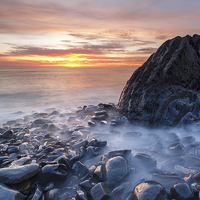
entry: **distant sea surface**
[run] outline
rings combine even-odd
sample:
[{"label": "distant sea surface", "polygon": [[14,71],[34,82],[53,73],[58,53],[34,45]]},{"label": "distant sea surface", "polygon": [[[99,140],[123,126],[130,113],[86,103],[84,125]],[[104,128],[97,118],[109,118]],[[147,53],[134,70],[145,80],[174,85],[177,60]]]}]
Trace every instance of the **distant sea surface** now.
[{"label": "distant sea surface", "polygon": [[18,116],[21,112],[23,115],[35,112],[44,112],[45,109],[51,108],[72,110],[77,108],[78,106],[89,105],[96,105],[100,103],[117,103],[119,99],[121,92],[127,81],[135,70],[135,68],[38,68],[26,67],[20,68],[12,68],[8,67],[4,68],[0,67],[0,122],[4,122]]}]

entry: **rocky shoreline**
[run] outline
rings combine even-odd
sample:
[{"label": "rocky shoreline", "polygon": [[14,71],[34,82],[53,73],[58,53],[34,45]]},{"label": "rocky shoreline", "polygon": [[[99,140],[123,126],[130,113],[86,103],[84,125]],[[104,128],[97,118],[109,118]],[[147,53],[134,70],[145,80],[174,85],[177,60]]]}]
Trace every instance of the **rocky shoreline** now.
[{"label": "rocky shoreline", "polygon": [[181,129],[166,129],[160,130],[144,128],[131,124],[126,117],[118,115],[114,104],[100,104],[97,106],[87,106],[79,107],[76,112],[60,112],[54,109],[50,109],[42,113],[36,113],[14,120],[8,121],[0,126],[0,200],[19,200],[24,199],[31,200],[100,200],[109,199],[113,200],[176,199],[183,199],[194,200],[199,199],[200,179],[200,163],[199,142],[200,124],[196,124],[192,126]]}]

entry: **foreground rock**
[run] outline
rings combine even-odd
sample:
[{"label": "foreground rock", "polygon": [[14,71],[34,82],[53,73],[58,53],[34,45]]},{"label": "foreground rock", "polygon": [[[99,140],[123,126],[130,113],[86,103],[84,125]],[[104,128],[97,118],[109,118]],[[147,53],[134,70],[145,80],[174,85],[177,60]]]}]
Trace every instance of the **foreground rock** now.
[{"label": "foreground rock", "polygon": [[18,191],[10,188],[5,185],[6,184],[0,183],[0,200],[23,200],[24,198],[22,194]]},{"label": "foreground rock", "polygon": [[34,176],[35,175],[39,172],[39,165],[37,164],[28,164],[30,165],[18,166],[11,168],[4,168],[0,169],[0,181],[7,184],[11,184],[23,182],[25,180],[29,179],[29,178]]},{"label": "foreground rock", "polygon": [[158,49],[156,53],[152,54],[148,60],[139,68],[134,72],[132,76],[128,81],[122,92],[121,96],[118,103],[118,108],[121,113],[133,121],[147,125],[157,126],[160,125],[175,126],[179,124],[189,124],[200,119],[200,35],[188,36],[182,37],[176,37],[173,39],[167,41]]},{"label": "foreground rock", "polygon": [[[194,131],[177,129],[164,130],[146,129],[133,125],[126,118],[117,115],[114,105],[110,104],[100,104],[97,106],[89,106],[79,107],[77,111],[72,113],[68,113],[54,112],[38,113],[15,120],[0,126],[0,165],[0,200],[18,200],[22,199],[33,200],[64,200],[68,199],[73,200],[131,200],[165,200],[167,195],[168,200],[173,199],[198,200],[200,187],[200,151],[199,124],[193,127]],[[107,122],[102,125],[102,121],[93,118],[102,115],[106,117],[102,120]],[[58,128],[52,129],[46,119],[51,120],[51,124]],[[45,124],[35,123],[38,117],[41,122],[44,119]],[[89,122],[94,122],[95,126],[90,126]]]}]

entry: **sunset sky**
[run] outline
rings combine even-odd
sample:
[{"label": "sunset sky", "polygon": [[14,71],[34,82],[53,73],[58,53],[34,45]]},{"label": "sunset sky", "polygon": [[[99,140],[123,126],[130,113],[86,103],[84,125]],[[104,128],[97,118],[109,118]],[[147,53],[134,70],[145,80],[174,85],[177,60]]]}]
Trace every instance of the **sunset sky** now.
[{"label": "sunset sky", "polygon": [[36,0],[32,1],[22,0],[0,0],[0,67],[20,66],[53,67],[59,66],[64,67],[138,67],[166,40],[174,37],[178,35],[183,36],[187,35],[200,34],[200,0],[101,0]]}]

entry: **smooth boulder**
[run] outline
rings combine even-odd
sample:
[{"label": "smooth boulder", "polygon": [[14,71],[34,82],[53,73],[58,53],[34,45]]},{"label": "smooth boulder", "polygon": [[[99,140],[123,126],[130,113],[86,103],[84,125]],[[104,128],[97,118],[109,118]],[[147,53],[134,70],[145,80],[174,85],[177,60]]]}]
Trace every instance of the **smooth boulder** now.
[{"label": "smooth boulder", "polygon": [[29,178],[34,176],[35,175],[39,172],[39,165],[37,164],[27,164],[29,165],[17,166],[9,168],[1,168],[0,171],[0,178],[1,182],[8,184],[13,184],[23,182],[25,180],[29,179]]}]

